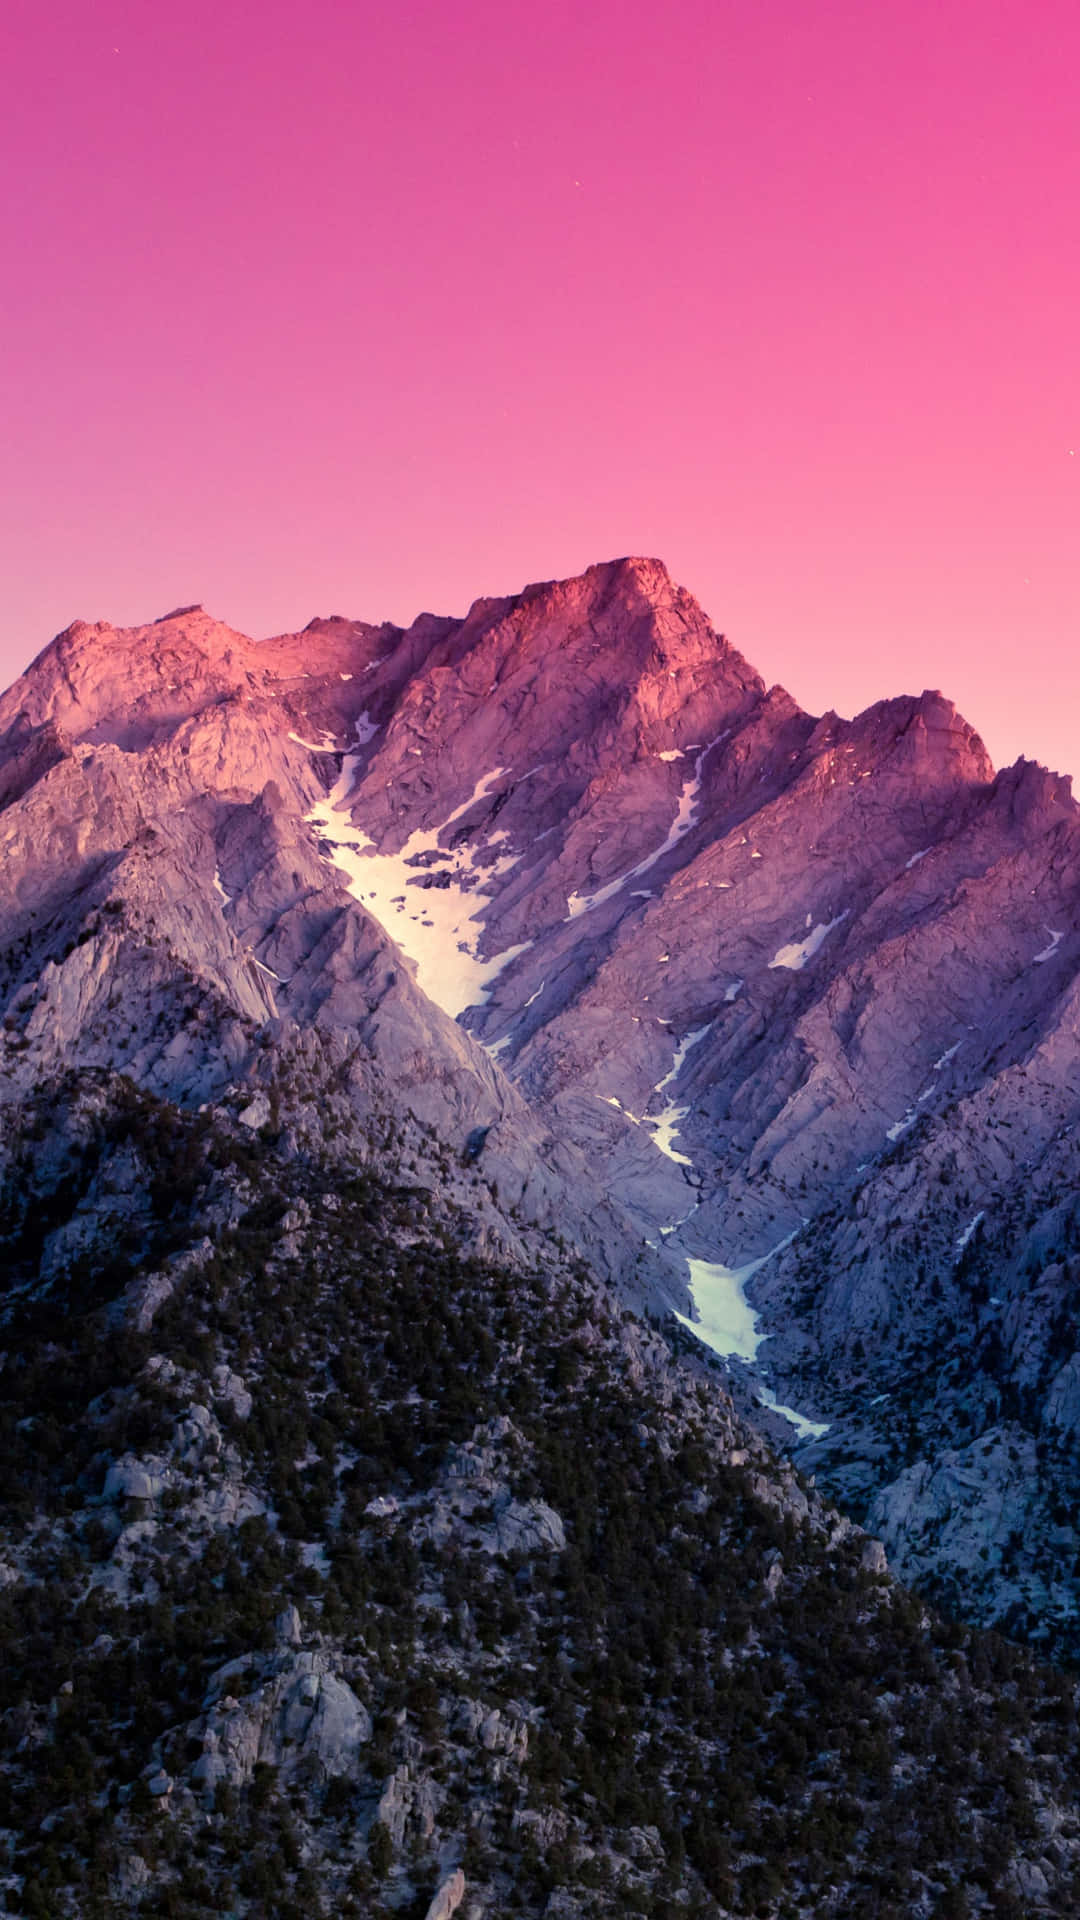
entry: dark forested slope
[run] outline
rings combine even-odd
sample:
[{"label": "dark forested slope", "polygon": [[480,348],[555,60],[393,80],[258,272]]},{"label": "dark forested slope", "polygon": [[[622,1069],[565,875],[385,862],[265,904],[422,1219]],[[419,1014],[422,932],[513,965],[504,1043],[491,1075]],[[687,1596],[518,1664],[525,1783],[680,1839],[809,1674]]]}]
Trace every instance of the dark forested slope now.
[{"label": "dark forested slope", "polygon": [[1075,1685],[1000,1638],[942,1622],[881,1570],[880,1552],[766,1452],[697,1357],[680,1358],[552,1241],[543,1256],[507,1266],[476,1257],[468,1210],[439,1198],[424,1151],[360,1151],[329,1166],[216,1110],[185,1114],[114,1076],[68,1076],[23,1105],[5,1137],[2,1190],[6,1294],[0,1398],[5,1463],[0,1602],[0,1799],[10,1911],[37,1917],[426,1914],[436,1895],[464,1915],[884,1915],[1074,1913],[1080,1896]]}]

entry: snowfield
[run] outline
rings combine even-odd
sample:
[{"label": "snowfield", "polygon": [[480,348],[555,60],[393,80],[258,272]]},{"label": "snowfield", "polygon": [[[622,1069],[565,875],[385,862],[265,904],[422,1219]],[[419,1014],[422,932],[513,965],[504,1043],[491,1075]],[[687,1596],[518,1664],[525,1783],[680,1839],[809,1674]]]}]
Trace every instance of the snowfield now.
[{"label": "snowfield", "polygon": [[[484,910],[491,900],[490,882],[514,865],[519,855],[499,855],[482,862],[483,845],[447,849],[440,845],[442,835],[488,793],[506,769],[498,767],[478,780],[471,794],[436,828],[414,832],[397,854],[380,853],[369,836],[353,823],[347,805],[359,756],[347,755],[336,788],[308,814],[335,865],[347,876],[349,892],[365,907],[415,964],[417,981],[423,991],[452,1018],[488,1000],[495,978],[532,943],[521,943],[488,958],[481,958]],[[361,727],[359,744],[366,744],[374,729],[364,716],[369,732]],[[487,843],[487,851],[502,838],[500,834]]]}]

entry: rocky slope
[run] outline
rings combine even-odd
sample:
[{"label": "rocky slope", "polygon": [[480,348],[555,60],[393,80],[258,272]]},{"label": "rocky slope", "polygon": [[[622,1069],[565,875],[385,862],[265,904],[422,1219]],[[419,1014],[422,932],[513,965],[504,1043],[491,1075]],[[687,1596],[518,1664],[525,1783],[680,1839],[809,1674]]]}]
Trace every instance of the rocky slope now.
[{"label": "rocky slope", "polygon": [[1065,782],[1025,762],[996,776],[977,737],[938,693],[885,701],[850,722],[809,716],[751,670],[657,562],[633,559],[402,630],[335,619],[257,646],[192,608],[129,632],[79,625],[58,638],[0,703],[4,1089],[25,1095],[62,1061],[123,1071],[157,1095],[278,1122],[275,1062],[289,1057],[288,1123],[298,1143],[313,1137],[327,1083],[341,1133],[374,1104],[390,1125],[434,1129],[455,1168],[464,1156],[489,1181],[485,1244],[517,1255],[536,1232],[562,1231],[638,1304],[686,1313],[691,1282],[700,1330],[765,1397],[798,1409],[801,1424],[768,1427],[885,1537],[894,1564],[967,1613],[1075,1648],[1079,1421],[1074,1147],[1080,819]]},{"label": "rocky slope", "polygon": [[186,1111],[113,1074],[81,1068],[8,1107],[0,1151],[0,1230],[5,1277],[0,1394],[5,1470],[0,1506],[0,1863],[6,1908],[32,1919],[385,1917],[604,1916],[904,1916],[1074,1914],[1080,1889],[1076,1684],[995,1635],[946,1624],[892,1581],[881,1553],[740,1423],[707,1355],[688,1335],[683,1358],[554,1243],[512,1264],[476,1257],[478,1186],[449,1201],[437,1143],[385,1143],[382,1122],[339,1124],[326,1091],[328,1155],[269,1120],[256,1130],[221,1106]]},{"label": "rocky slope", "polygon": [[[120,1069],[154,1092],[191,1105],[226,1094],[260,1125],[259,1089],[286,1054],[333,1065],[344,1117],[380,1101],[391,1116],[434,1129],[457,1151],[484,1152],[486,1173],[521,1217],[571,1233],[597,1263],[641,1297],[643,1265],[653,1286],[684,1303],[685,1288],[676,1263],[641,1259],[640,1238],[589,1180],[582,1155],[551,1136],[478,1045],[420,990],[384,929],[348,895],[306,816],[324,799],[324,750],[299,738],[297,726],[322,736],[323,703],[288,690],[311,677],[297,665],[313,642],[257,648],[195,610],[131,633],[78,626],[59,638],[0,704],[0,755],[9,777],[0,833],[4,881],[0,1053],[4,1097],[32,1088],[60,1064]],[[351,630],[347,649],[333,632],[322,656],[354,660],[371,643],[368,629]],[[340,699],[350,674],[334,671],[321,685]],[[500,1215],[491,1231],[514,1234]]]}]

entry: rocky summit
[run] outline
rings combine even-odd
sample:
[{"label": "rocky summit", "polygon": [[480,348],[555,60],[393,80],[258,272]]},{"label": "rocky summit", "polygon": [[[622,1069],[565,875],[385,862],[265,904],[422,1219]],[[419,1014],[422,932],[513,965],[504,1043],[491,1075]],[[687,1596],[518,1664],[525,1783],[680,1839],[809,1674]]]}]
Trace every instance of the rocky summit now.
[{"label": "rocky summit", "polygon": [[12,1913],[493,1916],[1074,1914],[1080,1901],[1075,1684],[1058,1665],[1078,1654],[1080,1436],[1079,815],[1067,781],[1025,761],[996,774],[979,739],[939,692],[887,699],[852,720],[810,716],[750,668],[656,560],[626,559],[404,629],[335,616],[257,644],[191,606],[134,630],[76,622],[0,698],[0,1254],[3,1282],[0,1869]]}]

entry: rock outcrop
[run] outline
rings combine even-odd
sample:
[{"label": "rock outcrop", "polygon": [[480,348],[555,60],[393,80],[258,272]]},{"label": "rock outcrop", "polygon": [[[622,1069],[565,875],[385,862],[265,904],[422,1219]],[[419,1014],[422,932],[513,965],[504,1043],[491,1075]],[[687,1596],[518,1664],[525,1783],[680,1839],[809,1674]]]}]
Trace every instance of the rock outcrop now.
[{"label": "rock outcrop", "polygon": [[236,1788],[250,1784],[257,1763],[288,1773],[302,1768],[326,1780],[355,1770],[360,1750],[372,1737],[372,1718],[345,1681],[332,1672],[328,1657],[301,1652],[283,1654],[259,1679],[254,1688],[237,1699],[225,1686],[245,1673],[246,1662],[236,1671],[223,1670],[211,1687],[215,1703],[192,1733],[204,1749],[189,1774],[194,1787],[212,1800],[220,1783]]},{"label": "rock outcrop", "polygon": [[456,1869],[442,1884],[435,1895],[427,1911],[426,1920],[450,1920],[463,1901],[466,1889],[465,1877],[461,1869]]}]

